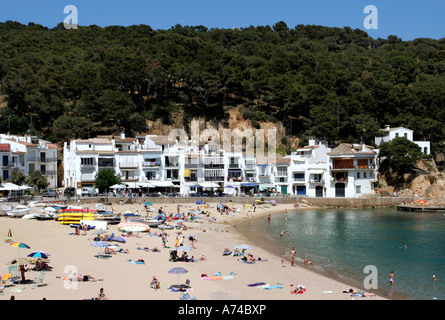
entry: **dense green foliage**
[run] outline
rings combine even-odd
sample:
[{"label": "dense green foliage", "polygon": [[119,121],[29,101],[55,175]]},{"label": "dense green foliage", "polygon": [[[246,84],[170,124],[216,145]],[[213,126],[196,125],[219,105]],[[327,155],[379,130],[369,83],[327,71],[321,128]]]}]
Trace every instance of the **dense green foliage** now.
[{"label": "dense green foliage", "polygon": [[394,172],[402,173],[409,172],[414,166],[417,161],[421,159],[422,155],[423,155],[420,147],[416,144],[404,137],[398,137],[388,142],[382,143],[379,149],[379,158],[384,159],[381,164],[381,170],[383,171],[387,168],[391,168]]},{"label": "dense green foliage", "polygon": [[115,184],[121,184],[121,177],[119,174],[115,174],[114,170],[108,169],[104,169],[106,170],[101,170],[96,174],[94,186],[95,188],[99,189],[99,192],[109,191],[109,187]]},{"label": "dense green foliage", "polygon": [[209,29],[203,26],[175,26],[168,30],[155,30],[145,25],[125,27],[113,26],[102,28],[94,25],[66,31],[61,24],[52,29],[31,23],[27,26],[10,21],[0,24],[0,90],[5,102],[0,114],[0,131],[21,134],[29,131],[55,142],[113,132],[123,128],[130,134],[147,131],[145,119],[161,119],[168,124],[179,112],[186,128],[192,117],[198,116],[224,123],[228,118],[227,109],[242,106],[243,114],[257,128],[260,121],[281,121],[292,135],[303,137],[314,136],[331,141],[364,141],[371,145],[378,130],[385,125],[404,126],[414,130],[416,140],[432,140],[434,152],[445,137],[445,39],[437,40],[424,38],[405,42],[395,36],[375,40],[359,29],[299,25],[291,29],[282,21],[274,25],[232,29]]}]

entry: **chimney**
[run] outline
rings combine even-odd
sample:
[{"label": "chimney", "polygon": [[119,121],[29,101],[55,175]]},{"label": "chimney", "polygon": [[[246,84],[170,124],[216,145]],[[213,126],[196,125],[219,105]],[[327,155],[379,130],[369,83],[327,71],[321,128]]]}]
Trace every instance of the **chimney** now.
[{"label": "chimney", "polygon": [[120,135],[120,137],[121,139],[125,139],[125,131],[122,131]]},{"label": "chimney", "polygon": [[390,125],[385,125],[385,131],[389,131],[390,129]]}]

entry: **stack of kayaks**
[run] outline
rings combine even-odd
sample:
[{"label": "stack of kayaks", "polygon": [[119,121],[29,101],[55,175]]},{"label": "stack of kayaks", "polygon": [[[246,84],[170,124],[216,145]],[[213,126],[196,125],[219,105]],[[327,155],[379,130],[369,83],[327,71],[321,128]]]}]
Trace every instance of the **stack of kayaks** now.
[{"label": "stack of kayaks", "polygon": [[60,211],[60,212],[57,216],[57,220],[61,224],[79,224],[81,220],[95,220],[95,216],[97,213],[97,211],[93,209],[64,209]]}]

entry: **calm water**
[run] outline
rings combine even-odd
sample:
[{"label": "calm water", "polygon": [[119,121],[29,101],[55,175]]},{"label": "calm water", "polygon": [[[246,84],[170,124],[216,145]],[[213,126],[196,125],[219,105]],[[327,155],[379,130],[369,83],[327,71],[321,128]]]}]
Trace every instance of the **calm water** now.
[{"label": "calm water", "polygon": [[[270,224],[265,218],[243,225],[241,229],[251,234],[256,234],[264,247],[277,253],[285,252],[287,257],[292,246],[297,250],[297,263],[301,265],[305,255],[314,263],[313,270],[324,274],[360,288],[364,288],[363,282],[368,273],[362,272],[365,266],[374,265],[378,272],[378,290],[369,290],[392,298],[413,299],[445,299],[445,215],[441,213],[417,213],[401,212],[394,209],[368,209],[362,210],[324,209],[288,213],[288,222],[284,218],[284,213],[273,215]],[[388,284],[388,274],[393,269],[396,282],[394,287]],[[284,229],[284,238],[280,239],[280,233]],[[432,279],[433,273],[437,278],[436,283]]]}]

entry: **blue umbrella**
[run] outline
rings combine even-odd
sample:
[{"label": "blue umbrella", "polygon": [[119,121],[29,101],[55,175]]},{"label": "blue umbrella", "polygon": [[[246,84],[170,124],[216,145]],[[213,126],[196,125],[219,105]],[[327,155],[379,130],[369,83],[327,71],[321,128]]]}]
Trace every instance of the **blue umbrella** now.
[{"label": "blue umbrella", "polygon": [[28,255],[28,257],[37,258],[47,259],[48,257],[47,255],[41,252],[37,251],[38,252],[34,252]]},{"label": "blue umbrella", "polygon": [[145,202],[144,205],[154,205],[150,202]]},{"label": "blue umbrella", "polygon": [[118,237],[114,237],[109,240],[114,241],[115,241],[123,243],[126,243],[126,240],[121,236],[116,236]]},{"label": "blue umbrella", "polygon": [[203,204],[203,201],[201,200],[199,200],[195,203],[198,204]]},{"label": "blue umbrella", "polygon": [[107,242],[103,241],[96,241],[92,243],[91,246],[98,247],[107,247],[110,245]]}]

